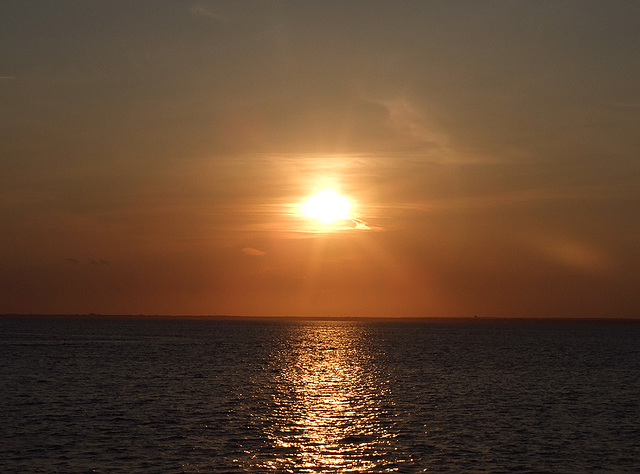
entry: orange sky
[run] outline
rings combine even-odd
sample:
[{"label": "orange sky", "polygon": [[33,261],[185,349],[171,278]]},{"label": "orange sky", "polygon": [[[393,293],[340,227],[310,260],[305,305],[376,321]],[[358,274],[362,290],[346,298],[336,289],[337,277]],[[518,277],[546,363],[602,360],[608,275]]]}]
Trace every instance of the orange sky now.
[{"label": "orange sky", "polygon": [[[209,315],[591,317],[640,317],[640,62],[640,5],[627,1],[399,2],[68,2],[8,2],[0,6],[0,163],[0,313],[68,313]],[[310,195],[329,187],[352,199],[352,219],[324,227],[300,213],[300,204]]]}]

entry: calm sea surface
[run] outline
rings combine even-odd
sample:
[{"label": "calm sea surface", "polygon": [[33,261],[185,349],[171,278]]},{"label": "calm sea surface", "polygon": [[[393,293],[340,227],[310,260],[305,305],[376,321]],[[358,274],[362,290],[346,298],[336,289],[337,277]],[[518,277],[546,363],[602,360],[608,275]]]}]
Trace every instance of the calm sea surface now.
[{"label": "calm sea surface", "polygon": [[612,472],[640,472],[640,324],[628,322],[419,322],[202,320],[38,318],[1,317],[0,322],[0,472],[258,472]]}]

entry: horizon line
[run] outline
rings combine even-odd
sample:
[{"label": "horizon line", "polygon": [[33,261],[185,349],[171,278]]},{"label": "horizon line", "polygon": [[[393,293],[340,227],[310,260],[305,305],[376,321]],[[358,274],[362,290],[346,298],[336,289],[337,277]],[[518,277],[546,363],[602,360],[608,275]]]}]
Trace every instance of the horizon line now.
[{"label": "horizon line", "polygon": [[535,321],[569,321],[614,322],[618,321],[625,322],[640,322],[640,316],[616,316],[612,317],[602,316],[540,316],[536,317],[526,316],[480,316],[476,315],[470,316],[341,316],[269,315],[260,316],[256,315],[237,315],[215,314],[204,315],[182,314],[146,314],[142,313],[120,314],[98,313],[2,313],[0,318],[20,317],[61,318],[123,319],[166,319],[203,320],[255,320],[266,321],[270,320],[325,321],[395,321],[400,322],[405,321],[410,322],[431,321],[435,322],[442,321],[464,322],[475,321],[514,321],[518,322]]}]

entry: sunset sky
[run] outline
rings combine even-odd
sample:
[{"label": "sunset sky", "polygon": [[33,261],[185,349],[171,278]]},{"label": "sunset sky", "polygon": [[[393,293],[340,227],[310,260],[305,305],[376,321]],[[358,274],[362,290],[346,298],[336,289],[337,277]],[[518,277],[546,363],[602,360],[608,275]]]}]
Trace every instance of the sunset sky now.
[{"label": "sunset sky", "polygon": [[[211,315],[578,317],[640,317],[640,2],[630,1],[194,1],[30,1],[0,1],[0,313],[69,313]],[[304,213],[305,199],[329,188],[352,204],[345,219],[325,223]]]}]

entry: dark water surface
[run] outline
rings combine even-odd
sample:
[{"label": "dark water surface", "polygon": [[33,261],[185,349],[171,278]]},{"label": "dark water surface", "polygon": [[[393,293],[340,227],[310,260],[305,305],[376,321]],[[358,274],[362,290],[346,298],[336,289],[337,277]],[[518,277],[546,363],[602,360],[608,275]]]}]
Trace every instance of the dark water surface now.
[{"label": "dark water surface", "polygon": [[628,322],[507,322],[503,321],[429,322],[304,321],[33,318],[1,317],[0,322],[0,471],[5,472],[486,472],[640,472],[640,324]]}]

